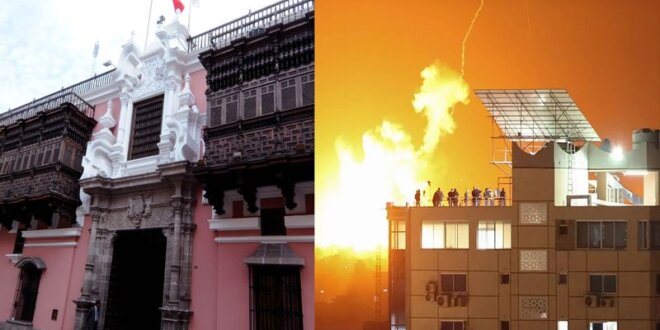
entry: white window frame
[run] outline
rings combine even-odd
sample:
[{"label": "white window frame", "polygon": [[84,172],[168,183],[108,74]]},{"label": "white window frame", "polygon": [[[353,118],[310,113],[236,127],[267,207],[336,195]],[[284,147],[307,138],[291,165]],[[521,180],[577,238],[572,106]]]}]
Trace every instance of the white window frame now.
[{"label": "white window frame", "polygon": [[482,220],[484,221],[479,221],[477,229],[477,249],[483,250],[502,249],[511,249],[511,221],[495,220]]},{"label": "white window frame", "polygon": [[421,249],[469,249],[469,223],[465,221],[423,221],[421,228]]}]

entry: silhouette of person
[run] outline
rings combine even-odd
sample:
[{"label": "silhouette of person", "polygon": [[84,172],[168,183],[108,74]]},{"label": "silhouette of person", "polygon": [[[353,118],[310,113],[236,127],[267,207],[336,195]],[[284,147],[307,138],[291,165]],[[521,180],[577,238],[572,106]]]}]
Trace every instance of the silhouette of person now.
[{"label": "silhouette of person", "polygon": [[439,187],[434,194],[433,197],[432,202],[434,207],[437,207],[439,205],[440,201],[440,197],[441,191]]},{"label": "silhouette of person", "polygon": [[85,329],[88,330],[96,330],[98,326],[99,316],[100,318],[100,300],[96,300],[94,305],[88,310],[87,315],[87,321]]},{"label": "silhouette of person", "polygon": [[417,189],[415,193],[415,206],[420,206],[420,196],[421,198],[420,194],[421,194],[419,189]]}]

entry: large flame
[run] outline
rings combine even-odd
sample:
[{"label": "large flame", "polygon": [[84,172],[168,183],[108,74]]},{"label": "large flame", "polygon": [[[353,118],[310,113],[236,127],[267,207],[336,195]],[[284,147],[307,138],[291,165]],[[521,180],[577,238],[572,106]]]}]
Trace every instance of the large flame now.
[{"label": "large flame", "polygon": [[452,116],[454,104],[468,102],[469,89],[460,74],[443,65],[434,64],[425,68],[421,73],[423,82],[419,90],[414,96],[412,104],[417,113],[423,113],[427,119],[422,145],[417,147],[408,133],[400,125],[384,120],[380,126],[364,133],[362,137],[362,159],[358,158],[354,149],[339,138],[336,141],[336,149],[339,160],[338,182],[332,191],[326,193],[322,202],[319,206],[319,220],[316,243],[322,247],[336,246],[343,247],[350,247],[358,251],[370,251],[386,245],[387,239],[387,224],[385,218],[385,202],[392,202],[398,204],[413,203],[415,189],[427,190],[426,199],[431,194],[427,181],[431,177],[432,161],[440,138],[444,135],[452,133],[456,126]]}]

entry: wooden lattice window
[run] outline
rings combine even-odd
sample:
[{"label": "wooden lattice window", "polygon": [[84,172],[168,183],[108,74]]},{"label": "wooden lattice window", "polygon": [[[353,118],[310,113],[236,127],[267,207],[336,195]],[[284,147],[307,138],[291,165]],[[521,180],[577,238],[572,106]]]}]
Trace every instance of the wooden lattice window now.
[{"label": "wooden lattice window", "polygon": [[282,266],[260,265],[250,267],[251,283],[250,281],[251,299],[250,309],[251,327],[252,330],[267,330],[271,329],[294,330],[303,330],[302,313],[302,303],[300,277],[300,268],[293,266]]},{"label": "wooden lattice window", "polygon": [[137,159],[155,155],[159,152],[157,144],[160,139],[162,118],[163,106],[163,96],[162,95],[143,101],[134,104],[134,110],[132,136],[131,145],[129,155],[129,159]]}]

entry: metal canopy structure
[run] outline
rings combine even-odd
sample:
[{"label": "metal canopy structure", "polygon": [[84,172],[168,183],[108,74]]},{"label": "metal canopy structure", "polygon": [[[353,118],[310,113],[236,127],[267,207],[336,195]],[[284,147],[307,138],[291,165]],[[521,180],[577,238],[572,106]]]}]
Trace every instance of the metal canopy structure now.
[{"label": "metal canopy structure", "polygon": [[542,142],[547,141],[570,142],[600,141],[599,137],[577,106],[566,90],[554,89],[527,90],[513,89],[490,89],[488,90],[475,90],[475,93],[488,110],[501,131],[501,135],[497,137],[515,141],[523,141]]}]

